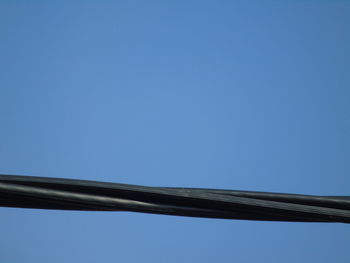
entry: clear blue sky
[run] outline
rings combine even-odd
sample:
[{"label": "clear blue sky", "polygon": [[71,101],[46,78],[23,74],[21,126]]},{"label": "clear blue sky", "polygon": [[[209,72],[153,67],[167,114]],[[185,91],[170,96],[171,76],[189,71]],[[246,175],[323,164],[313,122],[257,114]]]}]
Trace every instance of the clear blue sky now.
[{"label": "clear blue sky", "polygon": [[[74,178],[155,186],[201,187],[325,195],[350,195],[350,1],[12,1],[0,0],[0,173],[52,177]],[[23,262],[307,262],[349,262],[350,227],[344,224],[298,223],[277,223],[189,218],[122,212],[78,212],[0,208],[1,235],[0,240],[0,262]]]}]

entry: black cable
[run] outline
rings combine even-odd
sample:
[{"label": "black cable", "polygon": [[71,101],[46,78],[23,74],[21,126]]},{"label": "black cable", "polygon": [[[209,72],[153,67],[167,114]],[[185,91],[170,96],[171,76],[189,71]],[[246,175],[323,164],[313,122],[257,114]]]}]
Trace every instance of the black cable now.
[{"label": "black cable", "polygon": [[350,223],[350,196],[319,196],[258,192],[211,189],[152,187],[68,179],[22,176],[0,175],[0,206],[9,207],[48,209],[75,210],[98,211],[127,211],[184,216],[214,218],[278,221],[311,222],[335,222]]}]

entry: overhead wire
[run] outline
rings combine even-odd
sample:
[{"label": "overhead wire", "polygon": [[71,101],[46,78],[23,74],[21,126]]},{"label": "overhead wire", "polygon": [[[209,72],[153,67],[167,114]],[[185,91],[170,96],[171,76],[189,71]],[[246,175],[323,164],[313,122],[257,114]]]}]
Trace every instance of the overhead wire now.
[{"label": "overhead wire", "polygon": [[92,181],[56,178],[6,175],[0,175],[0,206],[7,207],[91,211],[124,211],[196,217],[229,219],[275,221],[304,222],[329,222],[350,223],[350,196],[325,196],[303,195],[276,193],[196,188],[154,187]]}]

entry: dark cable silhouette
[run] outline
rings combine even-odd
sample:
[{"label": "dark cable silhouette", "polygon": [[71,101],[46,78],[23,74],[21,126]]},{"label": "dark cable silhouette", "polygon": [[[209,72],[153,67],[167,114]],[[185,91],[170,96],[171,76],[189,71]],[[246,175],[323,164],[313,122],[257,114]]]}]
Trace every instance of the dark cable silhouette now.
[{"label": "dark cable silhouette", "polygon": [[82,180],[7,175],[0,175],[0,206],[7,207],[70,210],[101,211],[126,211],[195,217],[270,221],[309,222],[333,222],[350,223],[350,196],[318,196],[260,192],[211,189],[191,188],[152,187]]}]

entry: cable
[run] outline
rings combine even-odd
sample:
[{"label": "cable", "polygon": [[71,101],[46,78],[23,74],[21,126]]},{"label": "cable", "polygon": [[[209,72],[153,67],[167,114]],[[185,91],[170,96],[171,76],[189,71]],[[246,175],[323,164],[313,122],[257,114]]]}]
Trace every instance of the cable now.
[{"label": "cable", "polygon": [[0,175],[0,206],[9,207],[70,210],[101,211],[126,211],[183,216],[214,218],[274,221],[313,222],[333,222],[350,223],[350,196],[319,196],[258,192],[212,189],[156,187],[150,187],[133,185],[69,179],[37,177],[4,175]]}]

